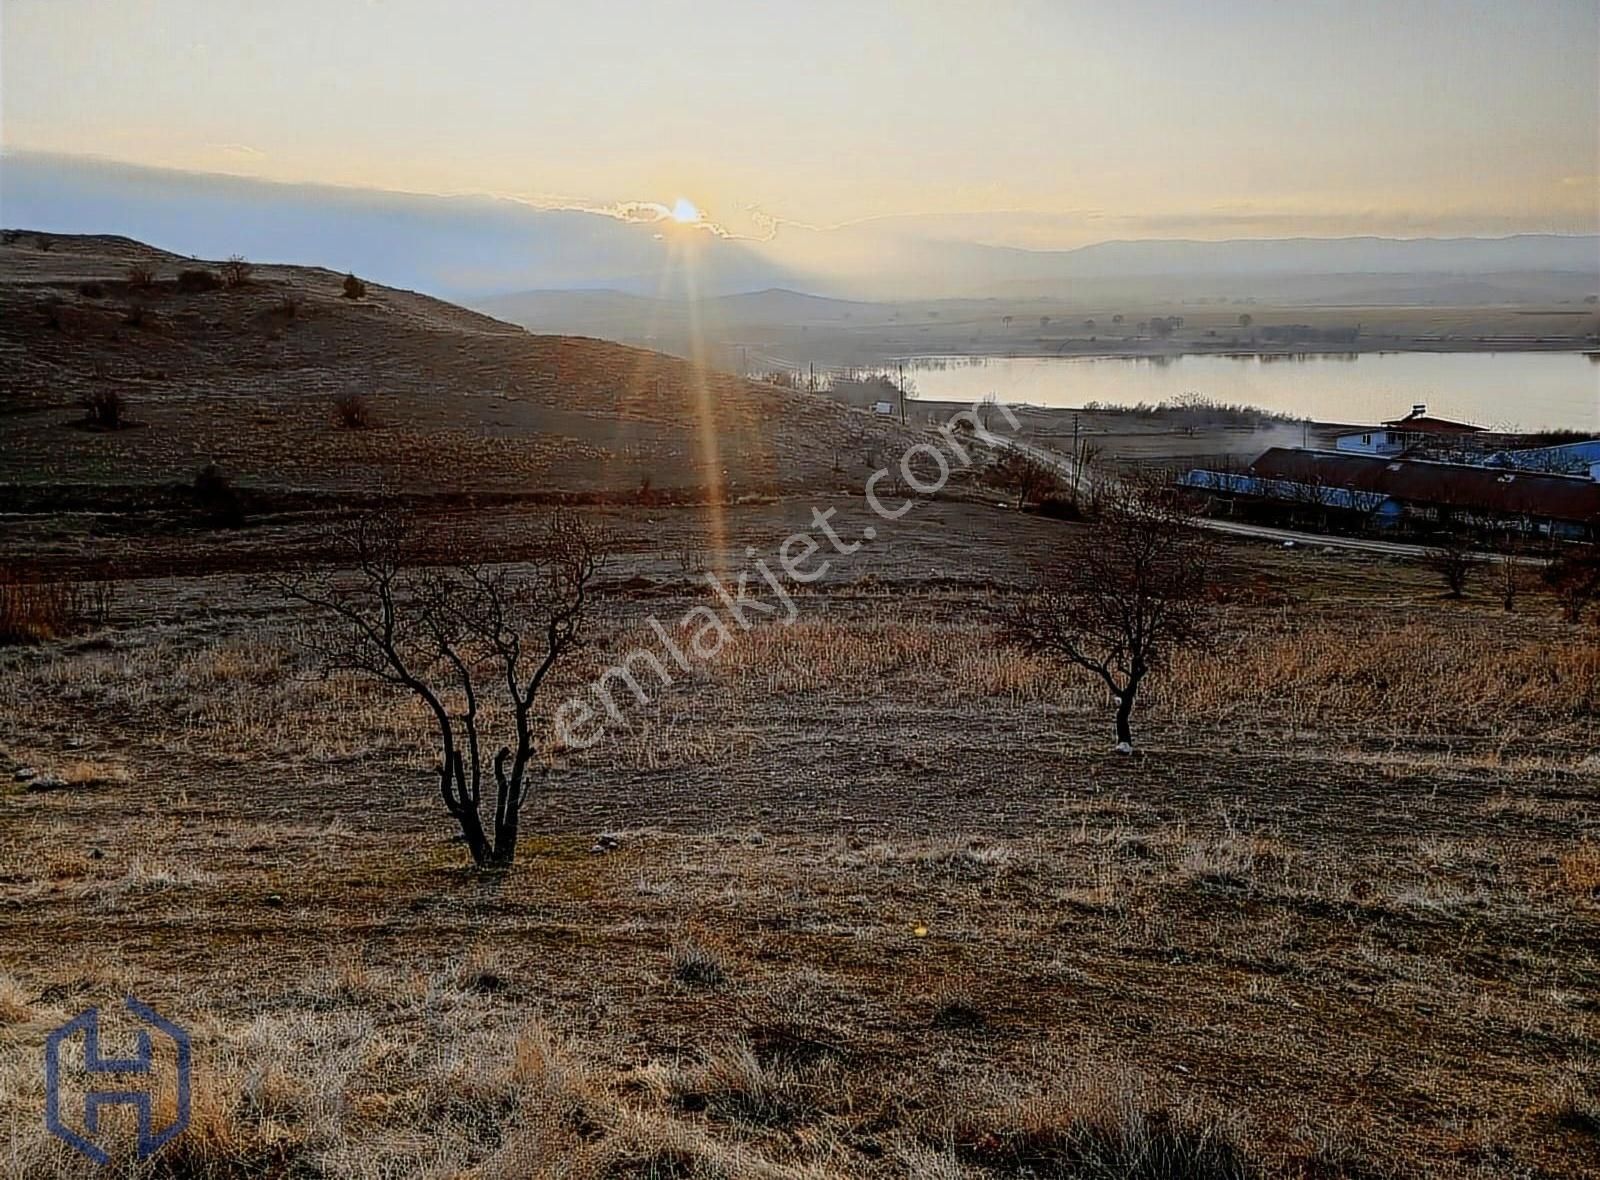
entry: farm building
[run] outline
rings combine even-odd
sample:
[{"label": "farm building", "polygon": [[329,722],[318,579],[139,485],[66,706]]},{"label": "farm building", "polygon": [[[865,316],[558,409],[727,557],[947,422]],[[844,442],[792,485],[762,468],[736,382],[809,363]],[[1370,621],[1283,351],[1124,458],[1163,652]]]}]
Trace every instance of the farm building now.
[{"label": "farm building", "polygon": [[1600,438],[1566,444],[1502,451],[1487,457],[1488,465],[1528,471],[1579,474],[1593,471],[1596,465],[1600,465]]},{"label": "farm building", "polygon": [[1337,436],[1336,449],[1341,452],[1380,455],[1399,455],[1406,447],[1405,437],[1399,432],[1386,429],[1370,429]]},{"label": "farm building", "polygon": [[1600,480],[1572,475],[1525,472],[1467,464],[1377,457],[1336,452],[1273,447],[1256,459],[1245,473],[1192,470],[1179,481],[1185,486],[1229,496],[1359,515],[1367,522],[1388,528],[1410,523],[1429,530],[1451,524],[1488,530],[1507,530],[1566,539],[1594,538],[1600,530]]},{"label": "farm building", "polygon": [[1442,441],[1459,441],[1467,436],[1482,433],[1482,428],[1472,425],[1429,416],[1425,404],[1415,404],[1406,417],[1385,422],[1381,428],[1369,428],[1341,435],[1336,440],[1336,449],[1341,452],[1386,456],[1401,454],[1417,446]]}]

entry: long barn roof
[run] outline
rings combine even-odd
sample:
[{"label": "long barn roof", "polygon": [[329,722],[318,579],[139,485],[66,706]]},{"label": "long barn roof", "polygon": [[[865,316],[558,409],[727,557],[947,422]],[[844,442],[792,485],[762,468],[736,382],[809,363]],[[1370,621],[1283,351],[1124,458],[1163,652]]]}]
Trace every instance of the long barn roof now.
[{"label": "long barn roof", "polygon": [[1273,447],[1256,459],[1249,470],[1257,477],[1378,494],[1407,502],[1577,522],[1600,521],[1600,482],[1585,478],[1440,462],[1394,459],[1345,453]]}]

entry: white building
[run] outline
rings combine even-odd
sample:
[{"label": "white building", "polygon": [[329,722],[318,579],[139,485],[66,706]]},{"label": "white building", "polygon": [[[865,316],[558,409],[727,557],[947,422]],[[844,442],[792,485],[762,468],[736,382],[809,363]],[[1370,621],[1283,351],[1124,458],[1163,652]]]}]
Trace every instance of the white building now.
[{"label": "white building", "polygon": [[1336,440],[1336,451],[1373,455],[1396,455],[1402,452],[1407,444],[1401,432],[1384,428],[1378,428],[1338,436]]}]

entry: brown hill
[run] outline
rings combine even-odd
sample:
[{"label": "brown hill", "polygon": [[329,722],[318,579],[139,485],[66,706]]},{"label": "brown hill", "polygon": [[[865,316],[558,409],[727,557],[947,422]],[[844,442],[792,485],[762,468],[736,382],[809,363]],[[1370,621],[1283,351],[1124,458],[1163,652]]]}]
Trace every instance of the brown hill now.
[{"label": "brown hill", "polygon": [[[191,481],[201,467],[213,462],[240,487],[284,492],[343,493],[376,489],[524,494],[658,491],[695,497],[855,483],[870,453],[885,454],[900,428],[806,393],[781,390],[651,352],[586,338],[543,336],[423,295],[368,284],[362,298],[344,298],[341,275],[308,267],[257,265],[238,286],[179,282],[185,270],[223,276],[227,264],[184,259],[126,239],[7,231],[0,241],[0,477],[14,494],[63,485],[132,488]],[[95,396],[119,395],[132,426],[111,430],[86,427],[84,402]],[[335,403],[349,397],[364,401],[371,425],[343,426]]]}]

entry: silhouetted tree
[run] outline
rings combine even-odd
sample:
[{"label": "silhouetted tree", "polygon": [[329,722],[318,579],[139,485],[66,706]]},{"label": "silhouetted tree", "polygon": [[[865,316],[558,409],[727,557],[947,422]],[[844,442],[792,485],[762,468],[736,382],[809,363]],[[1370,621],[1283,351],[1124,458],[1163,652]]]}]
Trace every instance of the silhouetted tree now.
[{"label": "silhouetted tree", "polygon": [[1215,543],[1210,535],[1191,526],[1189,505],[1170,488],[1149,482],[1119,482],[1102,492],[1097,514],[1084,526],[1061,535],[1054,558],[1038,566],[1033,589],[1004,615],[1008,634],[1029,649],[1054,655],[1095,675],[1106,685],[1116,703],[1115,732],[1118,751],[1132,752],[1131,717],[1139,691],[1149,675],[1159,670],[1173,650],[1206,641],[1214,624],[1206,597],[1214,565]]},{"label": "silhouetted tree", "polygon": [[[420,699],[433,719],[440,747],[439,786],[445,808],[458,825],[476,867],[504,870],[513,863],[518,839],[520,810],[538,767],[534,707],[550,673],[574,647],[591,598],[592,584],[607,555],[605,536],[576,516],[556,516],[516,547],[520,560],[515,566],[488,564],[460,554],[426,565],[405,520],[391,511],[334,526],[328,534],[337,568],[301,571],[279,581],[287,595],[320,609],[326,624],[316,646],[324,672],[349,671],[401,689]],[[491,758],[486,754],[483,703],[490,692],[502,694],[511,737]],[[486,777],[494,779],[492,818],[481,813]]]}]

